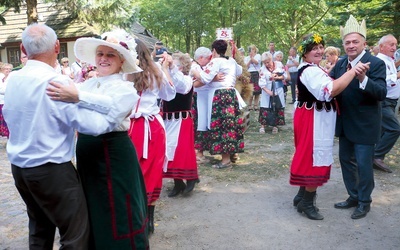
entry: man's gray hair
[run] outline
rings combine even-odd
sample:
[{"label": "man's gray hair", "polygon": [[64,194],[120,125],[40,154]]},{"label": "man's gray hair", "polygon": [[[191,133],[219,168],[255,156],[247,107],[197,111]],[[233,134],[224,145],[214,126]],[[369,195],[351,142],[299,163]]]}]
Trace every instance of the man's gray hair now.
[{"label": "man's gray hair", "polygon": [[392,37],[396,38],[391,34],[389,34],[384,36],[379,40],[378,45],[380,45],[386,42],[387,39]]},{"label": "man's gray hair", "polygon": [[25,29],[22,33],[22,43],[26,51],[28,58],[31,58],[32,56],[42,54],[47,52],[53,50],[57,40],[57,36],[54,30],[45,24],[40,24],[34,23],[25,28]]},{"label": "man's gray hair", "polygon": [[205,57],[204,58],[211,56],[212,53],[210,49],[205,47],[201,47],[197,48],[194,54],[194,59],[197,60],[201,57]]}]

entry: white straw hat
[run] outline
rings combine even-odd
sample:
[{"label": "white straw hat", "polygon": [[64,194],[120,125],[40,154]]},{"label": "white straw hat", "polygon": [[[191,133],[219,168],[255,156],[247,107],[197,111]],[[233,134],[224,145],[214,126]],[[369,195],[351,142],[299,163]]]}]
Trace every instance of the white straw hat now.
[{"label": "white straw hat", "polygon": [[81,38],[77,39],[74,46],[74,50],[75,56],[81,60],[93,65],[95,65],[96,50],[98,46],[104,45],[112,48],[118,51],[125,59],[120,71],[123,73],[134,73],[143,71],[137,65],[137,60],[136,43],[134,38],[125,31],[120,29],[109,32],[107,32],[101,35],[101,39],[97,38]]}]

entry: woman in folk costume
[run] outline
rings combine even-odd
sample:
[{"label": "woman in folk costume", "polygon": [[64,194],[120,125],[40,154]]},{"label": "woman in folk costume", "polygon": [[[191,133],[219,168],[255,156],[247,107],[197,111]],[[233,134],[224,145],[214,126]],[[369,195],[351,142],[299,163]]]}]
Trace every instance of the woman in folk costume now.
[{"label": "woman in folk costume", "polygon": [[[253,97],[254,85],[250,83],[252,83],[251,78],[251,74],[248,70],[248,67],[245,62],[245,57],[241,54],[243,53],[237,53],[237,49],[236,45],[233,40],[229,40],[228,45],[227,51],[225,54],[226,56],[233,57],[237,63],[238,64],[243,67],[242,68],[242,74],[238,76],[236,80],[235,87],[239,92],[243,100],[245,101],[246,105],[249,105],[249,109],[250,111],[252,105],[251,105]],[[258,107],[259,99],[258,97],[257,100],[252,104],[257,104]],[[257,72],[257,87],[258,85],[258,70]]]},{"label": "woman in folk costume", "polygon": [[80,175],[89,210],[91,235],[88,249],[149,249],[147,223],[146,225],[147,203],[144,181],[135,149],[127,133],[130,125],[129,114],[139,98],[131,82],[123,80],[123,73],[133,73],[141,70],[136,65],[137,54],[135,50],[136,44],[134,38],[121,29],[102,34],[101,39],[95,38],[80,38],[75,42],[74,49],[76,56],[89,63],[97,66],[98,78],[91,78],[78,85],[78,90],[73,83],[69,86],[52,83],[53,87],[48,87],[48,93],[55,101],[77,102],[82,107],[105,114],[110,123],[115,123],[114,129],[106,133],[96,136],[79,133],[76,147],[77,169]]},{"label": "woman in folk costume", "polygon": [[149,51],[144,43],[140,39],[135,39],[137,44],[136,50],[138,54],[139,66],[143,71],[139,73],[128,75],[127,79],[133,82],[135,87],[138,92],[139,98],[134,109],[132,111],[129,135],[136,149],[145,181],[148,203],[149,232],[154,232],[154,214],[155,204],[161,194],[163,169],[166,169],[168,160],[166,156],[166,134],[163,120],[160,114],[160,109],[156,102],[158,98],[169,101],[175,98],[176,91],[172,82],[169,82],[162,70],[160,64],[153,61]]},{"label": "woman in folk costume", "polygon": [[[163,71],[171,82],[173,82],[177,93],[175,98],[170,101],[163,101],[163,117],[166,128],[167,136],[167,145],[168,165],[167,172],[164,173],[163,178],[174,178],[174,187],[172,191],[168,193],[168,197],[172,197],[176,196],[180,193],[187,194],[193,190],[196,182],[199,182],[198,175],[195,149],[194,148],[194,128],[191,109],[192,105],[193,87],[192,78],[188,75],[191,67],[191,57],[182,53],[174,53],[172,57],[168,56],[168,63],[163,63]],[[187,180],[185,185],[183,179]]]},{"label": "woman in folk costume", "polygon": [[[242,67],[236,63],[233,58],[225,56],[228,44],[225,40],[215,40],[212,45],[212,52],[213,58],[202,71],[191,71],[195,78],[201,80],[194,83],[196,87],[204,84],[209,88],[207,104],[207,127],[210,134],[211,143],[210,152],[211,155],[222,154],[222,161],[212,167],[220,169],[231,167],[231,161],[230,156],[236,153],[243,151],[244,146],[243,137],[244,125],[243,120],[240,116],[240,109],[246,105],[240,95],[238,91],[234,88],[237,76],[241,75],[242,71]],[[216,81],[215,77],[219,73],[223,73],[225,78],[221,81]]]},{"label": "woman in folk costume", "polygon": [[[272,126],[272,133],[274,134],[278,133],[278,125],[284,125],[285,123],[284,111],[285,107],[285,99],[284,95],[283,82],[282,82],[285,78],[285,72],[282,63],[278,61],[273,61],[273,57],[271,53],[265,51],[262,55],[262,59],[263,65],[260,70],[259,86],[261,87],[262,91],[260,103],[259,121],[261,125],[259,132],[261,133],[265,133],[265,126]],[[275,100],[275,103],[280,102],[280,105],[276,105],[274,110],[272,106],[273,99],[270,98],[273,96],[278,96],[280,100]]]},{"label": "woman in folk costume", "polygon": [[345,89],[355,76],[359,73],[365,72],[369,68],[368,64],[359,63],[356,67],[354,67],[337,80],[333,80],[319,65],[324,53],[324,46],[325,42],[321,36],[317,34],[310,34],[305,37],[298,50],[301,54],[303,61],[299,66],[298,77],[298,100],[295,105],[294,120],[294,137],[295,151],[292,162],[290,172],[290,184],[300,186],[298,193],[294,198],[293,203],[299,213],[304,212],[309,219],[318,220],[322,220],[323,216],[318,211],[314,204],[317,188],[327,182],[330,177],[330,171],[333,160],[333,144],[336,115],[336,103],[333,98]]},{"label": "woman in folk costume", "polygon": [[[209,150],[209,145],[210,141],[209,138],[209,134],[207,131],[207,122],[206,117],[207,109],[208,91],[208,87],[203,85],[204,86],[194,87],[193,100],[192,111],[194,123],[195,135],[195,141],[196,159],[199,164],[208,162],[208,159],[204,156],[203,152]],[[205,66],[210,62],[212,55],[211,49],[204,47],[200,47],[196,49],[191,67],[190,76],[193,77],[192,72],[197,71],[202,71]]]}]

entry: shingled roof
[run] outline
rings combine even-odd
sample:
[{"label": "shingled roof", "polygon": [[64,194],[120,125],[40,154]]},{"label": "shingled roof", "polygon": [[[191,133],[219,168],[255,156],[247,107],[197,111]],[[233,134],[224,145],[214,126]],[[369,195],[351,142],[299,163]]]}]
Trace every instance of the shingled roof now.
[{"label": "shingled roof", "polygon": [[135,22],[132,26],[130,32],[136,37],[145,43],[146,47],[153,51],[155,43],[159,41],[159,40],[152,35],[147,29],[137,22]]},{"label": "shingled roof", "polygon": [[[74,41],[80,37],[89,37],[97,35],[101,33],[97,27],[80,21],[75,18],[65,10],[56,9],[52,3],[43,3],[42,1],[38,0],[37,9],[39,18],[38,23],[44,23],[54,29],[60,41]],[[1,47],[18,46],[21,41],[21,34],[27,25],[26,5],[22,5],[19,13],[15,13],[13,7],[0,14],[5,18],[7,25],[0,25],[0,43]],[[149,49],[152,50],[157,39],[139,23],[135,22],[132,26],[130,32],[135,36],[144,42]]]},{"label": "shingled roof", "polygon": [[[95,27],[77,20],[66,11],[57,9],[50,3],[43,3],[39,0],[37,6],[37,10],[39,18],[38,23],[44,23],[55,30],[59,39],[75,40],[77,38],[98,35],[99,31]],[[19,13],[15,13],[13,7],[3,12],[2,15],[5,19],[7,23],[6,25],[0,25],[0,44],[2,47],[13,46],[21,42],[21,34],[23,30],[27,25],[26,5],[22,5]]]}]

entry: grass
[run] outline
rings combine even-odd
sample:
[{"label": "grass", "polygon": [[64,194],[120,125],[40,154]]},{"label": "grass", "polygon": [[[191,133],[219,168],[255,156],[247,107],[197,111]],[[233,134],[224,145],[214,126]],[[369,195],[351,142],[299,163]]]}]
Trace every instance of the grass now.
[{"label": "grass", "polygon": [[[203,164],[199,164],[199,172],[201,176],[209,176],[221,181],[226,181],[226,180],[243,182],[252,181],[259,181],[280,176],[289,173],[289,169],[294,147],[293,144],[293,133],[291,119],[287,119],[287,125],[280,127],[279,134],[271,134],[271,128],[266,128],[266,134],[259,134],[258,112],[251,111],[250,115],[251,123],[245,134],[245,152],[239,154],[240,160],[233,164],[233,168],[229,169],[218,170],[211,168],[211,165],[221,159],[220,156],[210,156],[205,152],[207,158],[211,159],[211,163]],[[286,117],[292,117],[289,113]]]},{"label": "grass", "polygon": [[[245,152],[239,154],[240,160],[233,164],[233,168],[219,170],[211,168],[212,165],[222,158],[219,156],[212,156],[205,152],[206,157],[211,159],[211,163],[203,164],[199,164],[199,172],[200,176],[207,176],[219,181],[246,182],[259,181],[263,181],[285,175],[289,176],[290,165],[294,150],[292,117],[293,105],[288,104],[285,113],[286,125],[279,128],[279,134],[271,134],[271,128],[267,128],[265,134],[259,134],[258,112],[251,111],[250,116],[251,121],[248,129],[245,134]],[[399,186],[400,188],[399,178],[396,174],[400,168],[400,142],[398,141],[386,157],[385,161],[393,171],[392,175],[375,170],[375,178],[385,184]],[[335,155],[335,166],[340,166],[337,153]],[[338,141],[335,138],[335,145],[337,150]]]}]

